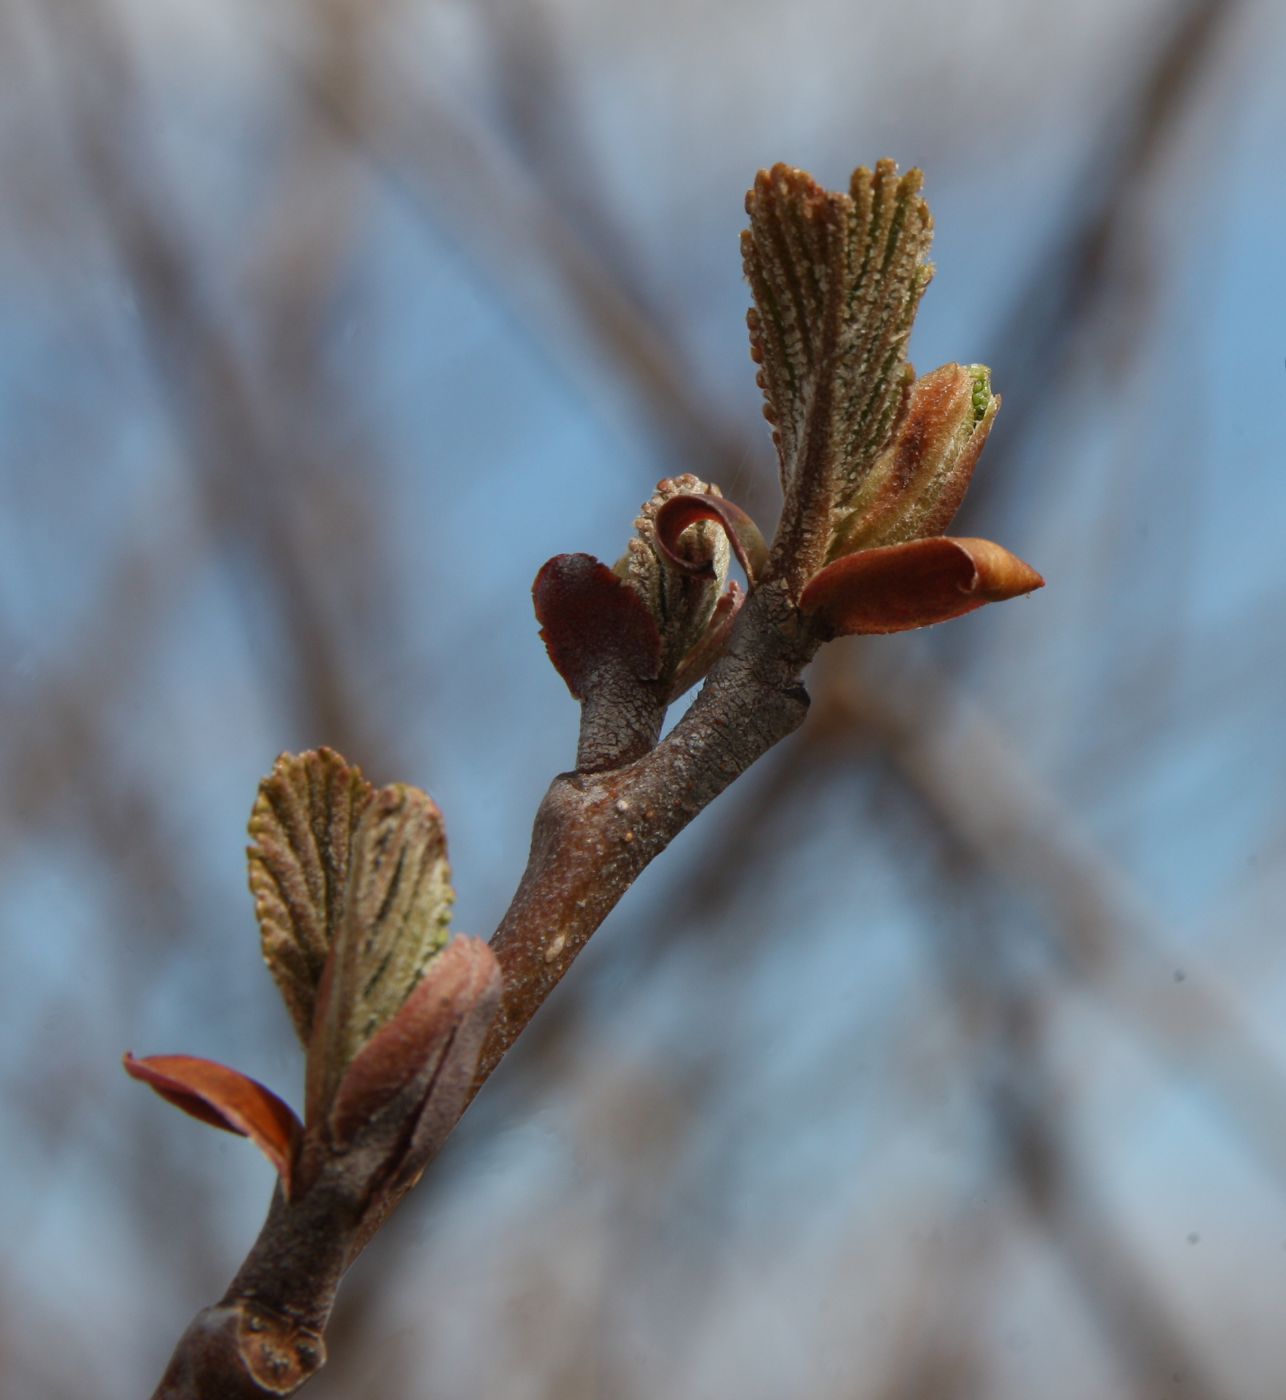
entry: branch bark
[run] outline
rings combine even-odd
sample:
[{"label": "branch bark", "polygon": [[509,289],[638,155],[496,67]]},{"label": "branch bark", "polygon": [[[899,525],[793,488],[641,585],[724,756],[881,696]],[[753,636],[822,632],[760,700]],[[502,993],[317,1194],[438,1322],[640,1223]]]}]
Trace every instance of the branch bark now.
[{"label": "branch bark", "polygon": [[554,780],[537,813],[529,862],[514,898],[491,943],[505,978],[501,1009],[483,1046],[475,1086],[480,1087],[594,932],[645,867],[706,806],[759,757],[802,724],[809,702],[799,679],[819,640],[800,620],[782,584],[753,592],[737,623],[729,648],[712,670],[706,686],[672,733],[642,758],[614,770],[563,774]]}]

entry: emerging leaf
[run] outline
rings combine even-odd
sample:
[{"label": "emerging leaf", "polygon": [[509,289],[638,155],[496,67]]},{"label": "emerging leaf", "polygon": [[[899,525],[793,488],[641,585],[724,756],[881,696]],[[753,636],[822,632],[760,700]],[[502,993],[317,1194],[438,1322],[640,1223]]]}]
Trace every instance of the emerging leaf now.
[{"label": "emerging leaf", "polygon": [[434,962],[395,1017],[373,1036],[350,1064],[331,1105],[328,1122],[335,1143],[345,1147],[373,1117],[410,1085],[418,1084],[413,1112],[419,1124],[431,1092],[441,1121],[439,1146],[463,1107],[463,1096],[470,1085],[484,1034],[494,1016],[500,993],[500,972],[496,957],[484,940],[461,935],[452,940]]},{"label": "emerging leaf", "polygon": [[201,1121],[236,1134],[249,1137],[271,1161],[281,1177],[285,1194],[290,1197],[292,1172],[303,1129],[290,1107],[263,1085],[240,1072],[213,1061],[186,1055],[160,1055],[137,1059],[127,1052],[123,1059],[124,1068],[130,1076],[149,1085],[166,1100]]},{"label": "emerging leaf", "polygon": [[987,540],[938,536],[849,554],[827,566],[806,587],[800,601],[801,610],[815,619],[829,636],[892,633],[936,624],[965,614],[991,602],[1003,601],[1045,586],[1041,575],[1003,547]]},{"label": "emerging leaf", "polygon": [[720,598],[703,634],[697,642],[685,655],[670,684],[667,699],[671,703],[702,679],[726,647],[736,620],[746,597],[735,580],[729,583],[727,591]]},{"label": "emerging leaf", "polygon": [[915,381],[907,411],[890,446],[880,455],[853,497],[844,504],[848,513],[839,524],[830,551],[832,559],[854,551],[942,533],[956,516],[1002,401],[991,392],[989,372],[985,366],[948,364]]},{"label": "emerging leaf", "polygon": [[329,748],[296,755],[283,754],[261,784],[248,827],[253,844],[248,848],[249,882],[261,931],[263,955],[276,981],[301,1041],[308,1046],[317,992],[331,944],[341,921],[353,829],[374,792],[359,770]]},{"label": "emerging leaf", "polygon": [[395,1017],[422,978],[430,961],[445,946],[453,899],[441,812],[424,791],[397,783],[377,791],[363,810],[351,843],[351,861],[340,926],[335,937],[318,998],[308,1056],[307,1120],[318,1122],[345,1071],[365,1045]]},{"label": "emerging leaf", "polygon": [[890,437],[905,405],[913,373],[905,361],[907,340],[921,296],[933,272],[926,262],[933,222],[921,194],[922,174],[916,169],[899,178],[894,162],[883,160],[872,170],[855,170],[848,195],[825,191],[807,173],[780,164],[758,175],[745,203],[751,224],[742,236],[744,267],[756,303],[748,315],[752,357],[761,367],[758,377],[780,459],[785,502],[773,565],[797,588],[823,563],[830,543],[834,512],[850,499]]}]

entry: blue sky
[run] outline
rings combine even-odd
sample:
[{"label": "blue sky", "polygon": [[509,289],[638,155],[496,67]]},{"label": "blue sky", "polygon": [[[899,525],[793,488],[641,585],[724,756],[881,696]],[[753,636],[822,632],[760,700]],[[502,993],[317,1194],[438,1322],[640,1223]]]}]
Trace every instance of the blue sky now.
[{"label": "blue sky", "polygon": [[[768,775],[752,773],[675,843],[588,950],[565,989],[574,1036],[553,1080],[497,1079],[362,1287],[385,1289],[371,1343],[445,1394],[521,1395],[521,1320],[545,1306],[570,1337],[591,1323],[637,1363],[637,1393],[781,1395],[781,1377],[842,1368],[851,1332],[876,1370],[920,1309],[948,1334],[931,1285],[941,1254],[995,1282],[976,1300],[992,1396],[1124,1394],[1119,1366],[1053,1246],[1026,1221],[997,1162],[989,1104],[1024,1073],[996,1011],[1030,997],[1045,1017],[1034,1076],[1156,1291],[1240,1397],[1281,1371],[1272,1307],[1286,1262],[1281,1182],[1237,1123],[1264,1090],[1245,1044],[1282,1065],[1282,583],[1284,356],[1282,19],[1266,5],[1238,9],[1143,180],[1113,209],[1099,301],[1044,374],[1042,341],[1013,333],[1049,245],[1108,179],[1142,60],[1178,7],[978,5],[964,27],[945,5],[761,7],[551,7],[561,82],[534,98],[546,132],[515,128],[484,13],[459,4],[389,11],[368,53],[375,140],[335,141],[324,161],[295,145],[310,32],[301,19],[133,1],[125,34],[137,65],[138,158],[216,327],[241,358],[285,509],[337,657],[371,776],[425,785],[447,813],[461,929],[486,934],[504,912],[543,786],[574,757],[576,710],[540,648],[527,590],[544,558],[569,549],[615,558],[656,478],[685,469],[684,435],[609,352],[568,277],[634,302],[717,427],[745,445],[722,485],[773,514],[772,469],[745,343],[740,201],[756,167],[784,157],[833,183],[884,152],[925,164],[938,268],[911,345],[916,365],[985,360],[1007,402],[979,473],[997,472],[965,530],[1008,543],[1048,576],[1043,594],[927,634],[843,646],[842,666],[896,709],[941,684],[949,705],[928,738],[836,746],[803,790],[746,824]],[[2,161],[18,194],[0,245],[1,596],[7,790],[0,920],[7,954],[3,1229],[38,1279],[13,1314],[36,1338],[74,1318],[84,1352],[18,1373],[61,1395],[137,1289],[158,1293],[156,1333],[110,1351],[109,1382],[133,1394],[206,1291],[221,1289],[259,1221],[271,1174],[247,1146],[168,1116],[119,1074],[119,1052],[186,1050],[233,1062],[298,1102],[299,1058],[259,957],[244,874],[244,825],[257,782],[280,750],[324,742],[297,690],[298,646],[224,463],[203,459],[123,268],[75,155],[75,113],[35,6],[18,6]],[[324,303],[301,317],[314,381],[301,413],[273,381],[276,299],[333,225],[340,246]],[[619,1099],[679,1126],[673,1155],[650,1158],[611,1115]],[[699,904],[724,830],[745,830],[750,857],[714,912]],[[1105,920],[1092,973],[1075,964],[1077,892]],[[562,161],[540,166],[522,142],[572,132]],[[683,1281],[695,1277],[714,1300],[685,1318]],[[358,1369],[317,1385],[381,1394]],[[1205,997],[1232,1009],[1235,1037],[1209,1022]],[[596,192],[589,215],[567,203],[561,185]],[[768,765],[810,761],[796,742]]]}]

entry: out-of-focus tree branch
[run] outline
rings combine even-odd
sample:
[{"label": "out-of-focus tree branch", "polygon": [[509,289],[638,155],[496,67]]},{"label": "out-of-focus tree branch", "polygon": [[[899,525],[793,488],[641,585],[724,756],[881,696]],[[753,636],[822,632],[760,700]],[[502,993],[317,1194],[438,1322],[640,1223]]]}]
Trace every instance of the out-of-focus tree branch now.
[{"label": "out-of-focus tree branch", "polygon": [[[130,61],[116,25],[98,0],[57,0],[58,42],[81,59],[80,81],[66,85],[81,101],[71,120],[88,184],[102,211],[103,226],[138,297],[144,335],[167,404],[178,408],[177,430],[190,455],[199,494],[214,537],[231,550],[249,548],[256,568],[275,583],[269,590],[256,589],[249,571],[233,570],[250,640],[260,642],[264,675],[281,675],[305,733],[333,736],[335,742],[378,757],[378,737],[361,732],[333,627],[321,610],[310,556],[301,536],[309,492],[300,492],[317,463],[293,458],[300,445],[296,424],[286,435],[270,401],[259,393],[192,263],[192,255],[181,234],[176,204],[162,209],[160,168],[146,162],[148,145],[130,108]],[[292,374],[281,381],[287,387],[309,377],[299,353],[313,342],[291,323],[292,306],[286,302],[277,321],[276,342],[290,341]],[[280,611],[272,644],[262,647],[261,607],[266,596]],[[334,261],[329,232],[310,258],[319,273]],[[363,568],[364,552],[349,548],[331,561],[356,572]],[[345,527],[350,534],[361,517],[352,501]],[[308,284],[287,278],[285,283],[308,296]],[[312,304],[319,302],[317,281],[310,279]]]}]

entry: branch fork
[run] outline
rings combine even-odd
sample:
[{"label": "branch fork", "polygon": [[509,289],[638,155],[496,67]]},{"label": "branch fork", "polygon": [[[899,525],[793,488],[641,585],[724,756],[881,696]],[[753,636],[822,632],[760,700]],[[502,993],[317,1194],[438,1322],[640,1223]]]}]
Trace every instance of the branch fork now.
[{"label": "branch fork", "polygon": [[[998,543],[943,534],[959,508],[1000,405],[985,366],[950,364],[916,380],[905,345],[932,268],[926,260],[933,227],[918,173],[882,161],[835,194],[786,165],[760,172],[748,196],[742,256],[755,303],[748,314],[751,350],[779,458],[785,504],[772,544],[719,488],[688,474],[660,482],[614,567],[585,554],[558,554],[538,571],[532,597],[550,660],[582,707],[576,770],[556,777],[536,814],[529,863],[509,909],[491,941],[447,934],[453,896],[441,814],[426,793],[399,783],[378,790],[330,749],[283,756],[262,784],[251,818],[250,877],[266,957],[306,1053],[303,1120],[270,1090],[230,1068],[183,1054],[124,1059],[127,1071],[197,1119],[254,1140],[279,1173],[265,1228],[222,1300],[199,1314],[178,1344],[157,1398],[289,1396],[325,1362],[323,1334],[342,1274],[430,1163],[472,1098],[616,903],[676,834],[758,758],[802,723],[809,703],[800,677],[819,646],[839,636],[896,632],[935,624],[1042,587],[1041,575]],[[703,679],[705,685],[675,728],[660,740],[666,708]],[[746,582],[728,577],[735,559]]]}]

